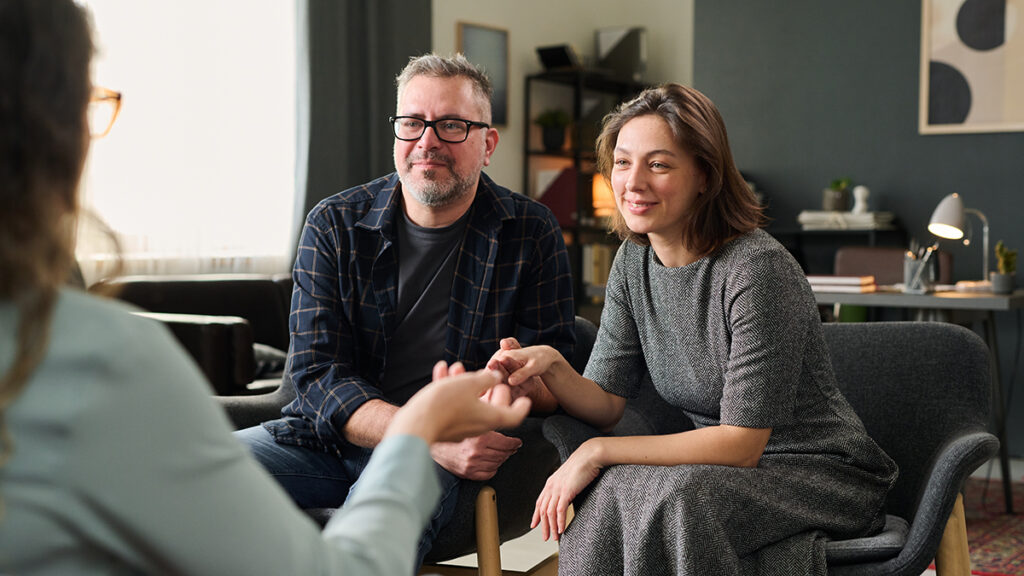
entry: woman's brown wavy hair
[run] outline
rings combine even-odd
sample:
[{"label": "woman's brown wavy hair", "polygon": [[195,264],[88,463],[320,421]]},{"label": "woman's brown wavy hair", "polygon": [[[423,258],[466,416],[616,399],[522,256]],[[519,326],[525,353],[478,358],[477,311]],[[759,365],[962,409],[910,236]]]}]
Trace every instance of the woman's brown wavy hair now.
[{"label": "woman's brown wavy hair", "polygon": [[[622,104],[604,118],[602,131],[597,140],[598,171],[610,182],[617,138],[623,126],[632,119],[647,115],[657,116],[667,123],[677,143],[694,156],[707,181],[707,189],[698,196],[691,212],[686,215],[682,233],[684,245],[702,256],[712,253],[732,238],[760,227],[764,221],[763,210],[735,165],[729,146],[725,125],[717,108],[704,94],[692,88],[672,83],[645,90],[635,98]],[[611,229],[622,239],[646,246],[651,245],[647,235],[634,233],[628,227],[617,209],[611,220]]]},{"label": "woman's brown wavy hair", "polygon": [[85,11],[70,0],[0,0],[0,300],[14,303],[18,310],[17,342],[11,365],[0,377],[0,466],[9,457],[13,447],[3,419],[6,410],[19,395],[46,352],[50,326],[59,286],[64,282],[72,262],[74,219],[77,212],[77,189],[90,139],[86,115],[91,93],[89,67],[93,51],[90,20]]}]

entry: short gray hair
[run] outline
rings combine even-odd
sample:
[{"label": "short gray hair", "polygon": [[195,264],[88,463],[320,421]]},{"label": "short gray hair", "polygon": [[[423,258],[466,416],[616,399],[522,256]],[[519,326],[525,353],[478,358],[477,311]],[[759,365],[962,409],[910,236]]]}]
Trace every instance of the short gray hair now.
[{"label": "short gray hair", "polygon": [[424,76],[440,78],[453,78],[462,77],[470,80],[474,91],[481,103],[487,122],[490,122],[491,108],[491,100],[493,96],[493,86],[491,81],[484,70],[471,62],[460,53],[450,57],[445,57],[432,53],[413,57],[396,78],[398,99],[400,100],[405,87],[412,79],[418,76]]}]

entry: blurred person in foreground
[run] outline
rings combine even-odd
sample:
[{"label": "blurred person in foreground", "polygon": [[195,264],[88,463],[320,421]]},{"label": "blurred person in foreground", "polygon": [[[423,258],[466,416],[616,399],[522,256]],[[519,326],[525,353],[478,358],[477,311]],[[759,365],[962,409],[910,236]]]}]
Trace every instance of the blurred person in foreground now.
[{"label": "blurred person in foreground", "polygon": [[192,361],[161,324],[132,314],[132,308],[63,286],[72,262],[72,232],[78,209],[78,186],[92,133],[104,134],[110,126],[89,126],[87,110],[117,97],[92,85],[88,72],[94,48],[87,13],[71,0],[0,0],[0,574],[411,574],[414,568],[416,544],[441,494],[428,447],[519,424],[530,408],[529,398],[513,399],[494,373],[468,372],[459,364],[435,363],[432,379],[394,415],[363,475],[367,478],[322,532],[291,500],[232,436],[226,417],[209,396],[210,388]]}]

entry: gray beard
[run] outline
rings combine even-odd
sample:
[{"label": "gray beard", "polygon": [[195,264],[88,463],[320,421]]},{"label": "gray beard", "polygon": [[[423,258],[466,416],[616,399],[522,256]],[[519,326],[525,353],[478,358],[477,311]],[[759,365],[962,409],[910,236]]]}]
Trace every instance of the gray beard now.
[{"label": "gray beard", "polygon": [[455,203],[474,191],[471,188],[472,182],[468,179],[453,171],[451,180],[449,184],[434,180],[425,180],[420,188],[402,178],[403,189],[410,193],[417,201],[425,206],[433,208],[441,208]]}]

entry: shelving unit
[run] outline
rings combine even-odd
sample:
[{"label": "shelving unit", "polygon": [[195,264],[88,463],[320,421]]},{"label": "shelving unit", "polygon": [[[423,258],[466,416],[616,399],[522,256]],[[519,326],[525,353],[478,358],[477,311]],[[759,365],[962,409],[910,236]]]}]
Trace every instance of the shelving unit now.
[{"label": "shelving unit", "polygon": [[[551,206],[559,220],[565,236],[573,273],[577,313],[595,321],[599,319],[607,271],[599,269],[606,256],[609,267],[617,241],[594,216],[592,205],[592,179],[596,169],[595,141],[600,129],[601,119],[618,104],[642,91],[647,85],[633,81],[616,79],[603,71],[581,70],[552,71],[526,76],[525,88],[523,191]],[[558,107],[569,110],[571,118],[568,146],[560,150],[544,150],[541,145],[540,128],[532,123],[539,110]],[[540,172],[571,168],[575,176],[574,198],[544,198],[537,179]],[[596,260],[590,256],[598,254],[597,266],[584,273],[584,266],[594,266]],[[612,253],[608,256],[605,246],[611,246]]]},{"label": "shelving unit", "polygon": [[834,274],[833,266],[836,250],[842,246],[853,245],[876,246],[907,246],[907,233],[898,221],[887,227],[872,229],[829,229],[803,230],[799,228],[787,228],[769,227],[766,231],[782,243],[794,256],[807,274]]}]

